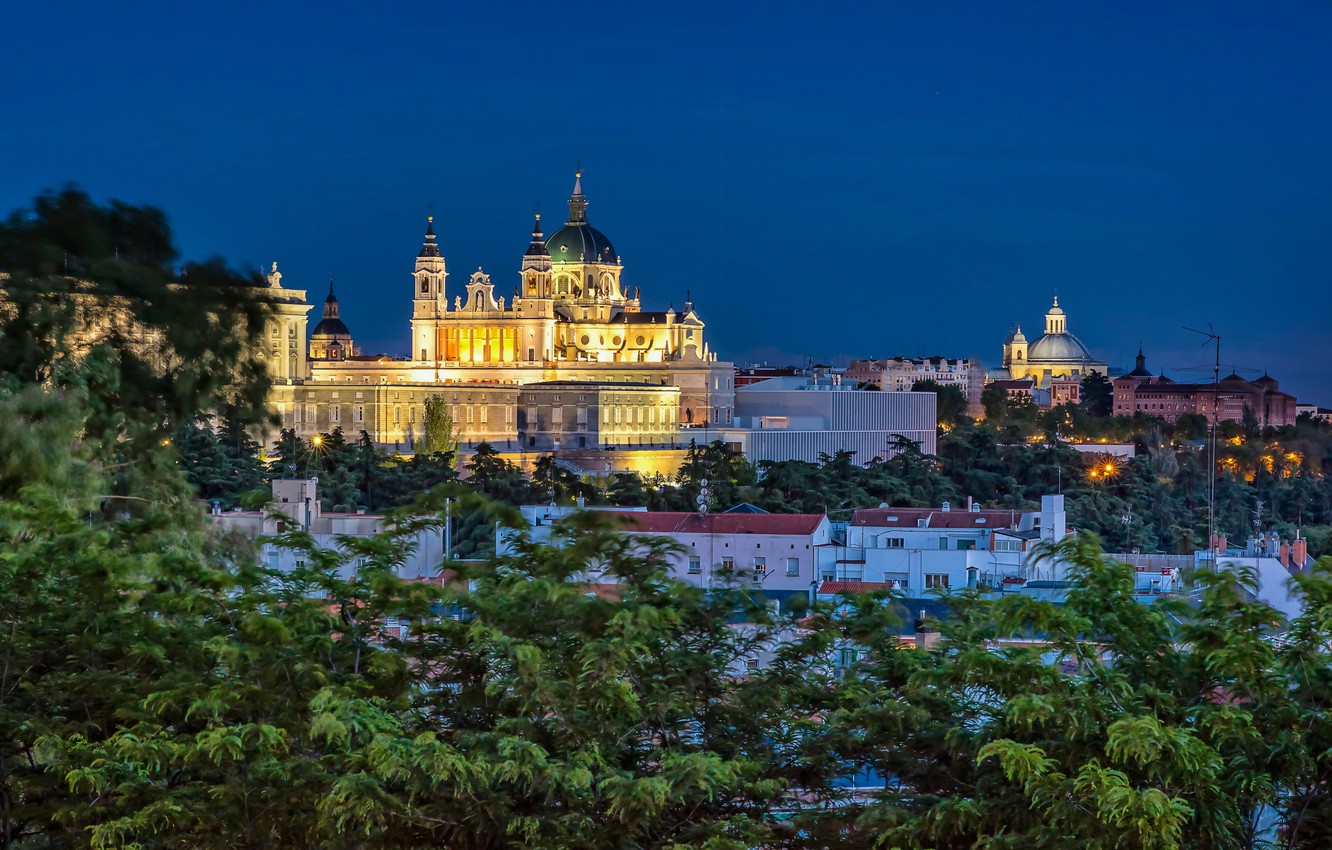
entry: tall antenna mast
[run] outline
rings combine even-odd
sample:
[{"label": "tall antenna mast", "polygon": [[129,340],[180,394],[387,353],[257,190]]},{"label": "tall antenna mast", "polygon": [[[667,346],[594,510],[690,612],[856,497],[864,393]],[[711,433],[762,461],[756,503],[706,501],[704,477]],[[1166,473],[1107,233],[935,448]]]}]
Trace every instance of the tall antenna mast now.
[{"label": "tall antenna mast", "polygon": [[1219,417],[1219,380],[1220,346],[1221,338],[1209,323],[1208,331],[1203,331],[1187,327],[1183,329],[1204,336],[1206,340],[1203,345],[1214,344],[1215,348],[1213,394],[1212,414],[1210,425],[1209,460],[1208,534],[1207,546],[1213,569],[1218,566],[1215,520],[1215,501],[1217,469],[1217,444]]}]

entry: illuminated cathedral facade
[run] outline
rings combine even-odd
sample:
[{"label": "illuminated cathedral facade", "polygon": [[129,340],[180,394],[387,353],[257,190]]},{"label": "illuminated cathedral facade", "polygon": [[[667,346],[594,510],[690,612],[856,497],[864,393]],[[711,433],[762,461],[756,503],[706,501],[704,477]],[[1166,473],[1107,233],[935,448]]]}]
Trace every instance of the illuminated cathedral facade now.
[{"label": "illuminated cathedral facade", "polygon": [[[733,418],[734,374],[732,363],[719,362],[705,340],[705,326],[687,299],[682,310],[643,311],[638,289],[626,285],[622,260],[607,236],[589,224],[580,173],[568,202],[568,220],[547,239],[539,214],[517,270],[517,283],[507,294],[480,268],[454,285],[431,217],[411,273],[410,354],[405,358],[359,355],[331,287],[322,319],[299,359],[284,346],[274,349],[274,404],[285,425],[305,435],[341,428],[351,434],[365,429],[376,442],[408,451],[419,437],[426,398],[441,394],[450,405],[464,445],[487,441],[502,449],[550,447],[550,433],[564,433],[562,448],[588,448],[593,434],[600,445],[644,446],[680,443],[679,432],[692,426],[731,424]],[[283,288],[276,267],[268,279],[271,294]],[[577,420],[591,418],[586,435],[577,434]],[[549,387],[553,403],[539,403],[543,387]],[[295,325],[284,320],[282,343]],[[577,400],[564,413],[562,396]]]}]

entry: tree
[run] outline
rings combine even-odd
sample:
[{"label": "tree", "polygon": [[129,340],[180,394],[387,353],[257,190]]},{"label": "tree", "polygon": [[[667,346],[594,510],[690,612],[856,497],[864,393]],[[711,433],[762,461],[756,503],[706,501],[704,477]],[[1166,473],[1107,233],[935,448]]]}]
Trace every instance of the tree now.
[{"label": "tree", "polygon": [[1109,417],[1113,411],[1113,387],[1109,379],[1103,374],[1097,371],[1090,371],[1082,379],[1080,383],[1080,406],[1093,416],[1102,417]]},{"label": "tree", "polygon": [[1009,398],[1007,390],[995,384],[989,384],[982,389],[981,401],[986,421],[992,423],[997,423],[1002,421],[1006,418]]},{"label": "tree", "polygon": [[443,397],[433,394],[425,401],[424,422],[420,450],[426,454],[443,454],[456,458],[458,443],[458,429]]},{"label": "tree", "polygon": [[921,380],[915,382],[912,387],[912,392],[931,392],[937,395],[936,410],[939,423],[951,427],[957,425],[966,414],[968,409],[968,404],[965,393],[958,387],[951,385],[942,385],[933,380]]}]

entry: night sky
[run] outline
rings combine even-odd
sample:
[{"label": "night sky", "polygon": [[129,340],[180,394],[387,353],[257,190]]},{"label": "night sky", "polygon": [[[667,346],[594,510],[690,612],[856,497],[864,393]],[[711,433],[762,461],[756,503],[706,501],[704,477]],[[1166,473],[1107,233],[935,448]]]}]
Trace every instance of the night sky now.
[{"label": "night sky", "polygon": [[1150,367],[1183,381],[1212,358],[1182,326],[1215,326],[1223,336],[1223,366],[1254,378],[1266,368],[1302,400],[1332,406],[1332,331],[1328,321],[1332,271],[1332,4],[1324,2],[1014,3],[755,4],[520,3],[119,4],[9,3],[1,27],[0,207],[14,209],[42,190],[75,182],[97,197],[155,204],[169,213],[187,257],[219,255],[248,270],[278,260],[286,283],[321,301],[333,276],[346,320],[364,351],[406,354],[413,262],[428,205],[433,202],[453,295],[480,264],[508,295],[540,201],[549,233],[564,220],[576,162],[583,162],[590,221],[612,239],[649,310],[693,299],[722,360],[785,362],[899,354],[974,356],[997,365],[1002,339],[1016,320],[1034,341],[1056,289],[1073,331],[1101,358],[1128,369],[1141,341]]}]

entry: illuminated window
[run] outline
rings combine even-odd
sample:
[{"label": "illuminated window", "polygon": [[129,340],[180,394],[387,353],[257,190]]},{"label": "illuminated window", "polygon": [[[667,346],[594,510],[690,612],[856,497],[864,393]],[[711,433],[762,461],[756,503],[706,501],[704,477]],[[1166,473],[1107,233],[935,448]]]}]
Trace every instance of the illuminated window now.
[{"label": "illuminated window", "polygon": [[926,574],[924,575],[926,589],[939,588],[949,588],[949,576],[946,574]]}]

